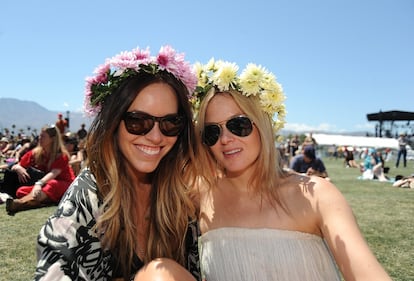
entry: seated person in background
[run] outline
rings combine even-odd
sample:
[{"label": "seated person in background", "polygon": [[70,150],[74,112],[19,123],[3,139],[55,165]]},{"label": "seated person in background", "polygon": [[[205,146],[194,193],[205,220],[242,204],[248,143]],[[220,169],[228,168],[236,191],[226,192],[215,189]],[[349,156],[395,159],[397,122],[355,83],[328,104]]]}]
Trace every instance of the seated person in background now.
[{"label": "seated person in background", "polygon": [[353,153],[354,149],[351,147],[344,147],[344,151],[345,163],[346,167],[350,167],[357,168],[358,166],[354,158],[354,154]]},{"label": "seated person in background", "polygon": [[393,183],[393,187],[413,188],[414,188],[414,175],[413,175],[406,177],[399,175],[397,175],[395,179],[395,182]]},{"label": "seated person in background", "polygon": [[364,162],[360,164],[362,175],[362,179],[377,179],[380,181],[388,181],[384,174],[383,163],[374,148],[370,148],[367,155],[364,160]]},{"label": "seated person in background", "polygon": [[8,138],[4,137],[0,140],[1,144],[0,145],[1,149],[0,154],[4,157],[9,157],[9,155],[14,149],[15,145],[15,141],[12,139],[9,140]]},{"label": "seated person in background", "polygon": [[[69,155],[63,143],[57,127],[44,127],[41,131],[37,146],[23,155],[18,163],[12,166],[11,170],[17,173],[18,179],[22,186],[18,187],[15,196],[19,199],[8,198],[6,201],[6,210],[9,215],[13,215],[17,212],[46,206],[58,203],[69,186],[75,178],[73,171],[69,163]],[[30,167],[37,169],[45,174],[33,184],[28,184],[30,176],[26,170]]]},{"label": "seated person in background", "polygon": [[9,142],[8,138],[6,137],[2,137],[0,140],[0,156],[3,156],[3,152],[2,154],[3,149],[4,149],[8,146]]},{"label": "seated person in background", "polygon": [[85,148],[86,138],[85,138],[78,141],[76,139],[76,148],[72,150],[69,163],[71,165],[75,175],[78,175],[83,168],[84,166],[84,162],[86,159],[86,153]]},{"label": "seated person in background", "polygon": [[[70,156],[69,164],[70,163],[72,166],[72,168],[74,168],[72,164],[70,161],[73,159],[76,159],[79,148],[78,147],[78,141],[77,137],[68,135],[70,136],[65,136],[64,140],[64,144]],[[75,170],[75,175],[77,174]]]},{"label": "seated person in background", "polygon": [[11,168],[14,164],[18,163],[21,157],[28,151],[34,148],[37,143],[33,140],[32,142],[29,138],[25,138],[20,141],[20,142],[13,151],[11,151],[8,159],[6,159],[6,163],[1,165],[0,164],[0,169],[2,169]]},{"label": "seated person in background", "polygon": [[311,145],[309,145],[304,147],[303,153],[296,156],[292,159],[290,167],[293,170],[299,173],[304,173],[308,175],[315,175],[329,180],[326,168],[323,162],[320,158],[316,157],[315,148]]}]

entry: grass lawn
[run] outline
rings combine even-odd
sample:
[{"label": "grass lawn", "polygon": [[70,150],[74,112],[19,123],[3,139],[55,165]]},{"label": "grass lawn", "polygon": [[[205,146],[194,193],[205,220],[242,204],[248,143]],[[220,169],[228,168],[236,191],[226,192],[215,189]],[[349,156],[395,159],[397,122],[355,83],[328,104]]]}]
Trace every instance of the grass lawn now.
[{"label": "grass lawn", "polygon": [[[414,189],[394,188],[391,183],[358,180],[359,172],[356,168],[345,168],[341,159],[334,159],[324,158],[331,180],[342,192],[352,207],[361,229],[375,255],[384,267],[395,281],[405,281],[414,280]],[[36,238],[40,228],[48,217],[54,212],[55,207],[50,207],[18,213],[13,217],[7,216],[4,203],[0,207],[0,280],[31,280],[35,269],[36,261]],[[389,163],[391,168],[388,176],[392,178],[399,174],[406,176],[414,173],[414,162],[410,161],[408,167],[396,169]]]}]

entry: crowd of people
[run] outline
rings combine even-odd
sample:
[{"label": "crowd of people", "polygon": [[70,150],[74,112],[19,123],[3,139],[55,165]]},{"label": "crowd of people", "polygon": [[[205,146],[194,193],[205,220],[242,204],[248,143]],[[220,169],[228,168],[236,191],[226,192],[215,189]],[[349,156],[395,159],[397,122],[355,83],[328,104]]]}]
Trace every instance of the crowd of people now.
[{"label": "crowd of people", "polygon": [[[16,174],[20,186],[6,200],[6,211],[11,215],[29,208],[59,203],[40,231],[37,242],[38,261],[34,275],[35,280],[208,280],[342,280],[391,280],[364,240],[351,209],[344,197],[330,180],[324,164],[316,154],[317,144],[311,133],[301,144],[295,136],[292,146],[296,148],[286,163],[275,144],[275,131],[283,127],[285,111],[283,90],[274,75],[261,66],[249,64],[239,76],[237,64],[213,59],[206,64],[197,63],[193,66],[170,46],[163,46],[155,56],[147,49],[136,49],[114,56],[95,69],[94,76],[87,78],[85,90],[85,112],[94,118],[84,137],[60,131],[58,125],[42,128],[36,144],[4,168]],[[38,170],[36,182],[29,185],[29,167]]]},{"label": "crowd of people", "polygon": [[[328,146],[318,147],[316,141],[312,136],[312,132],[305,136],[293,135],[285,141],[281,142],[278,146],[281,157],[280,164],[286,169],[290,169],[300,173],[306,173],[310,166],[318,167],[317,170],[319,175],[328,179],[325,166],[321,158],[317,154],[343,161],[343,166],[347,168],[355,168],[360,172],[357,177],[364,180],[377,180],[383,182],[389,182],[393,183],[398,180],[396,177],[388,175],[391,169],[398,169],[400,161],[407,169],[407,149],[408,139],[406,134],[400,134],[398,140],[399,146],[398,150],[394,150],[387,148],[377,149],[373,147],[341,146],[334,145]],[[308,174],[313,173],[310,169]],[[410,177],[411,175],[401,177]]]},{"label": "crowd of people", "polygon": [[280,161],[279,162],[280,166],[286,170],[294,171],[301,174],[305,174],[309,176],[313,175],[321,177],[329,181],[330,179],[325,165],[321,157],[317,157],[317,146],[318,144],[311,132],[301,140],[297,134],[292,136],[291,140],[288,139],[285,143],[278,146],[279,154]]}]

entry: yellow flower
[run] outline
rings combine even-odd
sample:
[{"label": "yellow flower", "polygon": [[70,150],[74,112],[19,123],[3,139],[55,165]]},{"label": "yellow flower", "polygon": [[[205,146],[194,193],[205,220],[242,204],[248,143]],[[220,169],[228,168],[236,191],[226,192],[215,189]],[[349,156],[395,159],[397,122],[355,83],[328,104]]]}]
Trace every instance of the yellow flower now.
[{"label": "yellow flower", "polygon": [[191,100],[196,115],[201,101],[204,97],[206,93],[211,87],[215,87],[220,91],[235,90],[246,96],[258,96],[262,110],[270,115],[273,120],[273,128],[276,132],[284,126],[286,113],[284,102],[285,96],[281,85],[277,82],[276,77],[262,66],[251,63],[250,62],[242,72],[240,76],[237,75],[239,68],[237,64],[220,60],[216,61],[213,57],[205,66],[199,63],[194,64],[195,71],[199,80],[195,94],[196,98]]},{"label": "yellow flower", "polygon": [[226,62],[222,61],[218,61],[215,65],[216,70],[213,74],[211,78],[214,85],[215,85],[222,91],[226,91],[234,87],[236,78],[237,77],[238,67],[235,63]]},{"label": "yellow flower", "polygon": [[206,72],[213,71],[217,70],[215,68],[215,59],[213,58],[211,58],[207,64],[206,63],[205,68]]},{"label": "yellow flower", "polygon": [[205,67],[200,63],[196,63],[194,64],[194,68],[197,78],[198,78],[198,82],[197,86],[204,87],[208,84],[208,76],[205,70]]},{"label": "yellow flower", "polygon": [[240,77],[240,82],[241,88],[243,92],[246,96],[253,95],[257,95],[261,89],[262,87],[262,81],[266,73],[265,69],[263,67],[250,63],[249,63],[241,74]]}]

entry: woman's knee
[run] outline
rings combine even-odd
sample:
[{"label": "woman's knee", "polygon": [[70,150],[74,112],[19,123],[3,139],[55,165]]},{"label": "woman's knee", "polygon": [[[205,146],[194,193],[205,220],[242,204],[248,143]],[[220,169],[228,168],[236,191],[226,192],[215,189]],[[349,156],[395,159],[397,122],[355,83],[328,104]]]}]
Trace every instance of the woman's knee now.
[{"label": "woman's knee", "polygon": [[137,273],[133,281],[195,281],[195,278],[191,275],[189,271],[184,268],[184,267],[171,259],[165,258],[160,258],[152,261],[146,265],[139,271]]}]

